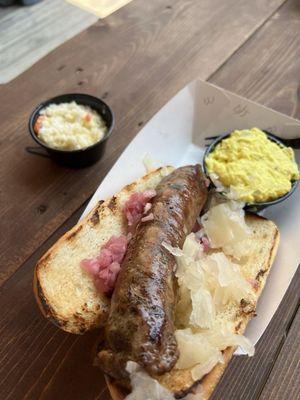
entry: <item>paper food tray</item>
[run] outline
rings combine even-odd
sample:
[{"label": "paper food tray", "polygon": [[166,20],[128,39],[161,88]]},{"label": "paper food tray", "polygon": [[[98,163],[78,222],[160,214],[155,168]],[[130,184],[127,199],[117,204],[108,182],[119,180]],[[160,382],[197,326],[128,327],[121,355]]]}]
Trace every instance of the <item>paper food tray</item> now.
[{"label": "paper food tray", "polygon": [[[127,147],[98,188],[84,212],[82,217],[94,207],[98,200],[105,200],[117,192],[125,185],[145,174],[143,159],[147,153],[155,162],[155,166],[172,165],[176,167],[196,163],[202,163],[206,136],[216,135],[238,129],[258,127],[287,138],[299,137],[300,129],[300,121],[291,118],[205,82],[197,80],[188,85],[179,92],[148,122]],[[264,216],[274,221],[280,230],[281,238],[279,249],[264,290],[260,298],[257,309],[257,317],[250,322],[245,334],[255,345],[263,334],[280,303],[296,271],[300,258],[299,244],[300,230],[300,193],[299,188],[290,198],[279,204],[271,207],[264,212]],[[297,161],[300,162],[300,150],[296,154]]]}]

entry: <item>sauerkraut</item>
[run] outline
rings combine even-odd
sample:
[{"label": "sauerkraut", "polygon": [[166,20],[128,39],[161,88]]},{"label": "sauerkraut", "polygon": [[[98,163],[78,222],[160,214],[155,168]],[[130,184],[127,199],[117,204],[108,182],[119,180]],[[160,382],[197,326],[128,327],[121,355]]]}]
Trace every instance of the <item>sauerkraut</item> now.
[{"label": "sauerkraut", "polygon": [[213,367],[218,363],[224,363],[222,352],[224,350],[228,347],[235,346],[239,346],[251,357],[254,353],[254,348],[247,338],[242,335],[234,334],[228,331],[220,330],[215,328],[208,330],[193,330],[190,328],[182,330],[177,330],[175,334],[180,352],[180,356],[175,367],[177,369],[191,369],[192,376],[195,381],[200,379],[205,375],[210,372]]},{"label": "sauerkraut", "polygon": [[201,378],[207,374],[219,363],[224,363],[224,360],[222,355],[219,351],[218,353],[214,355],[202,364],[198,364],[192,368],[191,373],[193,380],[196,381],[200,380]]},{"label": "sauerkraut", "polygon": [[[234,330],[234,323],[229,323],[224,316],[228,310],[233,310],[233,318],[243,299],[250,303],[254,302],[253,287],[243,275],[239,264],[234,262],[229,254],[236,249],[236,243],[242,243],[251,239],[251,231],[245,221],[242,205],[230,202],[214,205],[201,219],[202,226],[200,235],[193,233],[187,236],[182,249],[174,248],[166,243],[162,243],[177,259],[177,269],[175,273],[178,281],[179,291],[179,299],[176,311],[176,325],[178,329],[175,334],[177,339],[180,355],[175,368],[180,369],[191,368],[193,380],[199,380],[213,368],[217,363],[222,362],[222,351],[231,346],[240,347],[251,357],[254,353],[254,348],[247,338],[242,335],[236,334]],[[199,240],[199,236],[207,235],[211,247],[209,251],[204,251],[204,247]],[[240,244],[241,252],[239,256],[245,256]],[[226,253],[227,249],[231,250]]]},{"label": "sauerkraut", "polygon": [[193,332],[191,328],[187,328],[185,329],[176,331],[175,334],[179,349],[180,355],[175,367],[177,369],[185,369],[193,367],[198,364],[207,362],[210,358],[216,356],[218,353],[218,349],[210,344],[208,338],[203,335],[199,332]]},{"label": "sauerkraut", "polygon": [[212,248],[224,248],[224,246],[229,246],[233,247],[236,243],[248,238],[251,232],[245,221],[244,215],[243,204],[230,201],[231,202],[222,203],[213,207],[205,214],[201,217],[201,222],[208,237]]},{"label": "sauerkraut", "polygon": [[200,224],[203,225],[202,233],[208,236],[211,248],[220,248],[225,254],[234,258],[238,261],[243,260],[253,253],[253,246],[255,246],[255,242],[251,240],[252,231],[245,221],[245,213],[243,209],[244,204],[239,202],[231,201],[224,201],[224,198],[221,198],[216,195],[211,198],[211,206],[208,212],[201,217]]},{"label": "sauerkraut", "polygon": [[[237,304],[243,299],[247,299],[252,300],[253,292],[253,288],[249,282],[245,279],[241,273],[239,265],[234,263],[222,252],[212,252],[208,254],[203,252],[203,247],[196,238],[195,234],[191,233],[186,239],[182,250],[173,248],[166,243],[162,244],[176,257],[178,267],[175,273],[178,280],[179,288],[179,307],[182,311],[183,320],[181,320],[179,310],[176,313],[179,327],[185,326],[188,317],[190,326],[202,328],[208,328],[212,327],[216,314],[222,311],[227,304],[231,302]],[[191,308],[187,306],[190,302]],[[190,314],[187,318],[187,316],[190,309]]]},{"label": "sauerkraut", "polygon": [[[177,329],[175,333],[180,355],[174,369],[190,369],[193,381],[198,381],[207,374],[219,363],[224,363],[222,351],[229,347],[239,347],[251,357],[254,353],[254,347],[246,337],[235,333],[236,313],[239,309],[241,300],[246,300],[250,305],[254,300],[254,288],[243,275],[239,264],[232,261],[231,253],[238,250],[238,257],[246,256],[243,247],[245,242],[251,239],[251,231],[245,221],[242,206],[229,202],[214,205],[201,219],[202,227],[200,232],[192,233],[187,236],[182,249],[174,248],[167,242],[162,245],[176,258],[177,266],[175,273],[178,283],[178,294],[179,298],[177,303],[175,325]],[[167,399],[173,399],[172,395],[146,374],[137,368],[133,371],[129,365],[134,390],[127,400],[150,399],[154,400]],[[210,248],[208,251],[200,240],[206,234],[210,242]],[[198,393],[195,398],[199,399]]]},{"label": "sauerkraut", "polygon": [[[127,364],[126,369],[129,373],[131,381],[132,388],[132,392],[126,397],[126,400],[175,400],[173,394],[161,385],[160,385],[158,381],[149,376],[137,363],[130,361]],[[202,400],[203,397],[200,390],[197,387],[197,394],[191,393],[185,396],[182,400]]]},{"label": "sauerkraut", "polygon": [[131,383],[132,387],[132,391],[126,398],[126,400],[175,400],[173,394],[167,390],[167,389],[160,385],[158,381],[150,377],[137,363],[128,360],[127,364],[126,369],[130,376]]}]

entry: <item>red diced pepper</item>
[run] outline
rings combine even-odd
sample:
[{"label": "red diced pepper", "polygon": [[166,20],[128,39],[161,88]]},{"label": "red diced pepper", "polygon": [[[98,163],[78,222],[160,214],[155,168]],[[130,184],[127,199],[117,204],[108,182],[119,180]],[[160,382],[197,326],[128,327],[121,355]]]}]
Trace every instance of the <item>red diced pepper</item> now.
[{"label": "red diced pepper", "polygon": [[89,113],[87,113],[84,118],[87,122],[90,122],[92,118],[91,114]]},{"label": "red diced pepper", "polygon": [[34,130],[38,135],[40,128],[41,130],[42,125],[42,122],[45,117],[42,115],[40,115],[37,119],[34,125]]}]

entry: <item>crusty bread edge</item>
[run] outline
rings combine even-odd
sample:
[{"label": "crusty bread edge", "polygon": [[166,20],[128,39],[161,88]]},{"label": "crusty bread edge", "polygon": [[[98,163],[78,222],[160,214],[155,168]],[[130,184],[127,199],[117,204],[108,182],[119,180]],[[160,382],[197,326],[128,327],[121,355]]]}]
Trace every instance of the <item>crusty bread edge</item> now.
[{"label": "crusty bread edge", "polygon": [[[55,242],[39,260],[35,266],[34,270],[33,285],[33,290],[37,304],[42,314],[54,324],[58,327],[63,329],[67,322],[62,319],[54,310],[48,302],[39,281],[39,269],[42,265],[42,263],[50,257],[52,252],[63,242],[64,242],[66,238],[75,233],[80,229],[80,227],[89,221],[97,210],[99,211],[100,207],[105,203],[102,199],[96,205],[86,216],[86,217],[69,230]],[[78,333],[78,330],[72,332],[71,328],[67,330],[71,333]]]},{"label": "crusty bread edge", "polygon": [[[106,315],[99,316],[99,319],[93,325],[85,326],[85,328],[80,330],[72,324],[67,320],[58,315],[48,302],[39,281],[39,269],[55,249],[69,237],[76,234],[82,226],[91,221],[96,212],[101,216],[100,209],[110,203],[111,197],[105,201],[101,199],[95,206],[84,218],[57,240],[37,262],[34,269],[33,284],[33,290],[35,298],[41,313],[55,325],[60,328],[70,333],[81,334],[90,329],[99,328],[105,323]],[[170,166],[164,166],[155,169],[147,173],[135,181],[124,186],[119,193],[125,190],[130,191],[132,187],[139,181],[149,177],[154,174],[166,168],[171,171],[174,168]]]},{"label": "crusty bread edge", "polygon": [[[208,400],[213,392],[222,376],[234,353],[235,349],[231,347],[226,349],[223,354],[225,360],[224,364],[217,364],[215,368],[207,375],[204,378],[196,390],[196,394],[198,389],[202,396],[200,400]],[[269,273],[272,266],[278,249],[280,237],[279,231],[276,225],[273,222],[275,229],[275,233],[273,239],[273,244],[268,262],[267,269],[260,282],[260,285],[258,291],[258,301],[266,282]],[[250,321],[253,315],[249,314],[244,316],[242,325],[239,330],[239,334],[244,332],[249,321]],[[255,215],[250,217],[257,218],[265,218]]]},{"label": "crusty bread edge", "polygon": [[[236,349],[235,347],[230,347],[223,351],[224,363],[217,364],[210,373],[205,376],[200,382],[196,382],[187,390],[185,390],[184,395],[190,393],[199,394],[199,400],[208,400],[216,387],[230,361]],[[266,282],[267,277],[274,261],[278,249],[280,237],[278,229],[274,223],[275,233],[273,239],[273,244],[265,273],[261,279],[259,288],[257,292],[259,298]],[[113,400],[124,400],[126,393],[113,381],[107,376],[105,376],[106,382],[111,396]],[[252,316],[244,314],[242,326],[239,327],[239,333],[243,333],[245,331],[246,327]],[[264,219],[266,218],[251,213],[248,217],[253,218]],[[183,393],[174,393],[175,398],[180,396]]]}]

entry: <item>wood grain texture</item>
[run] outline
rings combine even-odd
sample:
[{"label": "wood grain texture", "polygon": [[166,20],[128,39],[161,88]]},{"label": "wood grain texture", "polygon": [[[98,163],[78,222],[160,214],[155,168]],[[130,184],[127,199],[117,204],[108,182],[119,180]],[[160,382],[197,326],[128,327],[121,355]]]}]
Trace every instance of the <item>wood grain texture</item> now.
[{"label": "wood grain texture", "polygon": [[[18,270],[11,279],[3,285],[0,294],[1,315],[0,320],[0,377],[0,398],[4,400],[35,399],[51,400],[63,398],[64,400],[73,399],[108,399],[103,377],[101,372],[92,366],[92,352],[99,333],[95,332],[82,336],[76,336],[64,333],[50,324],[40,315],[31,290],[32,272],[31,264],[39,258],[44,249],[42,248]],[[276,346],[284,339],[286,330],[294,314],[300,280],[300,271],[298,271],[276,315],[264,336],[265,340],[258,345],[255,358],[250,359],[239,357],[234,359],[227,370],[213,398],[218,400],[235,399],[257,399],[257,393],[255,389],[253,397],[249,397],[248,392],[253,393],[253,388],[262,384],[265,374],[260,374],[266,366],[271,369],[276,357]],[[46,248],[53,243],[61,232],[57,232],[45,245]],[[249,367],[249,361],[253,369],[250,377],[245,374]],[[262,363],[262,369],[255,370]],[[64,230],[70,228],[65,225]]]},{"label": "wood grain texture", "polygon": [[61,0],[42,0],[44,1],[32,7],[12,7],[4,10],[0,9],[0,84],[8,82],[23,72],[51,51],[83,30],[97,21],[97,17],[65,2]]},{"label": "wood grain texture", "polygon": [[259,399],[262,400],[268,400],[270,399],[275,400],[288,399],[290,400],[295,399],[299,399],[300,395],[300,316],[300,310],[298,306],[298,311],[288,332],[287,333],[287,337],[269,377],[269,378]]},{"label": "wood grain texture", "polygon": [[[263,388],[276,361],[279,352],[282,347],[299,303],[300,295],[299,291],[300,279],[300,271],[299,268],[286,294],[264,334],[256,346],[254,357],[250,358],[245,356],[234,357],[212,396],[211,400],[231,399],[238,400],[254,400],[258,399]],[[289,398],[289,400],[296,400],[296,398]]]},{"label": "wood grain texture", "polygon": [[[172,96],[187,83],[198,76],[205,79],[227,60],[254,31],[282,4],[285,0],[263,0],[254,3],[247,0],[229,0],[173,1],[171,6],[166,0],[151,2],[136,0],[103,21],[97,23],[46,57],[12,82],[0,88],[1,107],[0,111],[1,157],[0,188],[4,188],[1,193],[0,219],[6,231],[1,230],[1,251],[0,282],[4,282],[32,253],[39,246],[92,194],[123,149],[147,120]],[[107,151],[103,159],[93,167],[82,170],[70,170],[57,166],[47,159],[30,155],[25,152],[25,147],[33,144],[27,132],[27,120],[32,109],[41,101],[54,95],[67,92],[87,92],[105,98],[112,107],[116,116],[116,129],[108,144]]]},{"label": "wood grain texture", "polygon": [[92,366],[94,347],[100,334],[96,331],[83,336],[77,336],[64,333],[43,318],[38,309],[32,291],[32,266],[48,247],[52,244],[77,221],[82,211],[81,208],[32,256],[6,284],[2,286],[0,293],[0,303],[1,307],[0,324],[0,399],[26,399],[30,400],[37,399],[49,400],[60,399],[82,399],[84,394],[84,399],[109,399],[103,375],[98,369]]},{"label": "wood grain texture", "polygon": [[[195,2],[188,1],[168,3],[161,1],[145,3],[135,0],[130,5],[66,44],[8,86],[0,88],[1,112],[0,124],[3,171],[1,177],[1,261],[3,285],[0,289],[0,399],[7,400],[109,399],[102,374],[91,365],[93,348],[99,333],[95,332],[82,337],[77,337],[61,332],[42,318],[35,303],[31,288],[33,266],[38,259],[57,239],[76,222],[84,208],[86,201],[126,144],[162,104],[181,87],[198,74],[204,79],[225,61],[242,40],[237,26],[232,38],[229,28],[236,12],[245,2],[228,2],[231,16],[227,17],[221,2],[197,2],[204,9],[197,12]],[[25,117],[39,100],[64,91],[82,90],[104,96],[117,112],[118,125],[105,159],[90,169],[75,171],[63,169],[42,158],[35,158],[24,153],[24,147],[32,144],[27,136]],[[299,83],[299,46],[293,45],[299,41],[299,5],[295,0],[287,3],[238,50],[212,77],[211,81],[239,94],[258,100],[290,115],[299,116],[300,99],[295,96]],[[256,348],[256,354],[253,358],[237,357],[231,362],[213,396],[213,400],[258,400],[260,395],[273,400],[271,382],[282,379],[290,385],[298,384],[293,372],[285,367],[284,358],[294,364],[292,341],[300,342],[294,333],[300,327],[294,318],[299,299],[300,270],[293,280],[276,314]],[[253,16],[252,1],[243,20],[245,40],[250,34],[248,23]],[[265,1],[261,10],[261,15],[272,14],[266,11],[268,4],[275,9],[276,3]],[[293,391],[285,392],[278,386],[284,398],[295,400]],[[195,13],[200,27],[189,27],[195,20],[189,13]],[[225,27],[223,35],[216,23],[221,17]],[[260,19],[254,22],[257,28],[261,23]],[[268,73],[267,65],[272,65],[272,70]],[[3,131],[10,139],[4,140]],[[89,63],[84,59],[90,53]],[[212,33],[205,33],[209,26]],[[261,85],[254,84],[258,78]],[[218,3],[221,10],[215,10]],[[101,36],[101,44],[96,41]],[[265,87],[266,94],[260,90]]]},{"label": "wood grain texture", "polygon": [[300,2],[290,0],[273,15],[259,31],[253,36],[225,63],[223,67],[212,76],[211,80],[217,85],[265,105],[278,111],[296,118],[300,119],[300,84],[299,80],[300,62]]},{"label": "wood grain texture", "polygon": [[[300,104],[299,91],[300,44],[299,40],[300,20],[300,7],[297,1],[289,1],[248,41],[210,78],[211,82],[243,96],[247,97],[295,117],[299,117]],[[211,400],[229,399],[240,400],[251,400],[258,399],[268,377],[273,368],[280,350],[286,338],[286,331],[294,317],[293,313],[288,315],[286,320],[279,318],[278,315],[273,319],[269,327],[256,347],[256,355],[253,359],[238,358],[234,359],[229,368],[225,373]],[[288,301],[296,310],[299,300],[299,289],[295,288],[295,292]],[[285,397],[293,400],[298,398]]]}]

